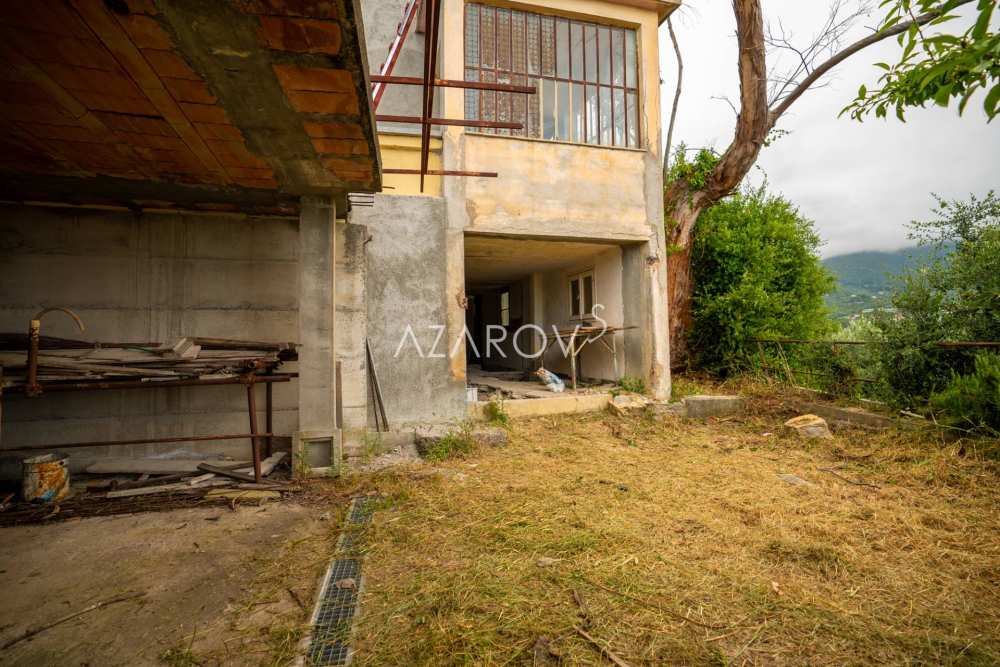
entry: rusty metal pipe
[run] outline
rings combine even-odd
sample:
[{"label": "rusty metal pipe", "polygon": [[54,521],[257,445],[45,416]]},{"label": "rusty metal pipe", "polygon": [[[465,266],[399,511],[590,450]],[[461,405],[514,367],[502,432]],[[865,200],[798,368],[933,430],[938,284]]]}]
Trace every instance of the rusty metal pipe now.
[{"label": "rusty metal pipe", "polygon": [[48,313],[56,311],[64,312],[72,318],[81,332],[85,332],[85,327],[80,317],[68,308],[60,307],[50,307],[39,311],[29,322],[29,345],[27,363],[28,376],[25,394],[31,398],[42,394],[42,387],[37,380],[40,332],[41,319]]}]

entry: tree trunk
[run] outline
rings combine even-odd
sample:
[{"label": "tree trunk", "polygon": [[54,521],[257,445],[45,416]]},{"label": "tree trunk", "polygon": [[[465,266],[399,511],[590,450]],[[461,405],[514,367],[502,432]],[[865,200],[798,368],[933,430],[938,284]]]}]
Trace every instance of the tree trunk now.
[{"label": "tree trunk", "polygon": [[692,196],[685,188],[668,199],[666,212],[668,221],[668,251],[667,266],[669,329],[671,352],[671,367],[682,367],[688,360],[687,336],[692,322],[692,305],[693,285],[691,259],[692,247],[691,239],[696,221],[704,207],[700,203],[701,197],[696,194]]},{"label": "tree trunk", "polygon": [[[767,75],[764,26],[760,0],[732,0],[737,27],[740,106],[733,140],[701,188],[693,189],[684,181],[664,183],[664,206],[670,251],[668,255],[668,291],[672,366],[683,365],[687,360],[687,336],[692,319],[691,299],[693,292],[691,269],[691,239],[695,222],[702,211],[733,192],[754,165],[771,129],[792,104],[822,76],[852,55],[889,37],[899,35],[916,26],[931,22],[942,15],[940,10],[929,12],[870,35],[840,51],[812,70],[774,110],[768,108],[767,91]],[[951,9],[968,4],[973,0],[959,0]],[[677,104],[676,99],[670,121],[672,126]],[[670,155],[664,155],[665,168]]]}]

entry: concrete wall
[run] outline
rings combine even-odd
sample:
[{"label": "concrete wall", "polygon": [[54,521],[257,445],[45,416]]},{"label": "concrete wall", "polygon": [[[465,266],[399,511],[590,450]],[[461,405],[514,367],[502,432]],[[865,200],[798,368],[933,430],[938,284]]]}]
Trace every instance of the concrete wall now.
[{"label": "concrete wall", "polygon": [[647,240],[650,232],[645,199],[644,176],[645,165],[643,151],[567,144],[520,138],[465,133],[462,138],[462,160],[456,169],[500,172],[499,178],[463,178],[469,232],[543,236],[565,239]]},{"label": "concrete wall", "polygon": [[[349,217],[351,224],[364,225],[368,232],[366,289],[367,303],[367,326],[390,428],[395,429],[407,424],[462,419],[466,410],[464,377],[456,377],[451,371],[452,361],[447,357],[454,339],[446,330],[435,347],[438,331],[433,326],[448,326],[451,310],[462,311],[449,286],[449,259],[455,257],[456,249],[449,247],[444,201],[435,197],[377,195],[373,208],[356,208]],[[401,348],[408,324],[414,334]],[[464,369],[463,347],[456,352]],[[425,356],[417,354],[414,338]],[[457,252],[460,262],[462,249],[459,245]]]},{"label": "concrete wall", "polygon": [[[632,326],[624,321],[622,255],[621,248],[613,247],[597,255],[590,261],[562,270],[542,274],[544,320],[540,323],[547,332],[551,332],[554,324],[560,330],[571,329],[580,322],[571,318],[569,278],[574,275],[591,269],[594,273],[595,303],[606,307],[598,313],[610,327]],[[595,342],[585,347],[579,358],[582,368],[582,377],[616,380],[614,370],[614,360],[610,352],[599,343]],[[546,368],[562,373],[570,374],[570,362],[556,342],[544,357]],[[624,334],[614,334],[618,350],[619,375],[624,373]],[[590,319],[594,326],[600,326],[600,321]]]},{"label": "concrete wall", "polygon": [[[62,313],[49,314],[42,322],[42,335],[120,342],[165,341],[182,335],[287,341],[296,340],[298,320],[298,224],[293,220],[151,214],[138,216],[127,213],[6,206],[0,207],[0,332],[26,332],[29,319],[44,306],[67,306],[79,314],[88,328],[82,335]],[[3,448],[26,444],[122,439],[248,431],[245,392],[238,386],[49,395],[34,399],[5,396]],[[79,457],[92,455],[141,456],[182,448],[243,456],[249,452],[248,442],[232,441],[215,445],[191,444],[74,450]],[[297,429],[298,382],[275,384],[275,432],[289,435]],[[259,405],[263,408],[263,389],[259,389]]]}]

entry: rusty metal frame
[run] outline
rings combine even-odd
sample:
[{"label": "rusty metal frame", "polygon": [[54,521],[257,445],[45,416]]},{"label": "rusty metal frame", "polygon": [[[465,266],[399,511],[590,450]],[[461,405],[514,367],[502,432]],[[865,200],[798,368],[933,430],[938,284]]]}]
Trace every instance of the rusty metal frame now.
[{"label": "rusty metal frame", "polygon": [[[536,87],[511,84],[502,84],[435,78],[434,85],[438,87],[445,87],[528,94],[537,94]],[[389,84],[416,85],[424,86],[424,80],[419,77],[370,75],[371,80]]]},{"label": "rusty metal frame", "polygon": [[461,119],[430,118],[425,121],[422,117],[416,116],[392,115],[377,115],[376,120],[384,122],[411,123],[415,124],[434,125],[461,126],[470,127],[520,129],[524,125],[517,123],[494,121],[469,120]]},{"label": "rusty metal frame", "polygon": [[[495,178],[499,176],[497,172],[468,171],[448,170],[437,170],[427,169],[424,173],[428,175],[443,176],[457,176],[476,177]],[[383,169],[383,173],[391,174],[412,175],[417,175],[421,173],[419,169],[393,168]]]},{"label": "rusty metal frame", "polygon": [[421,0],[414,0],[405,7],[403,21],[397,25],[396,36],[390,46],[387,59],[380,68],[379,77],[371,76],[372,84],[373,109],[377,111],[382,95],[384,94],[386,81],[375,80],[381,76],[390,75],[394,68],[395,64],[402,49],[414,19],[421,5]]}]

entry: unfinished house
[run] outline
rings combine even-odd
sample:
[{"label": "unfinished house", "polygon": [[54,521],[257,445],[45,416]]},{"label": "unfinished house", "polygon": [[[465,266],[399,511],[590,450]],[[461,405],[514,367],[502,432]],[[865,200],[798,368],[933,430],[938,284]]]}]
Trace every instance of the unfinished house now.
[{"label": "unfinished house", "polygon": [[[24,455],[37,448],[57,446],[70,454],[71,467],[96,460],[175,457],[176,450],[249,460],[252,440],[256,463],[250,474],[260,479],[260,458],[299,442],[303,463],[320,468],[334,463],[338,413],[335,319],[338,268],[349,276],[352,238],[336,219],[346,214],[351,193],[377,193],[381,177],[360,11],[352,0],[43,0],[0,5],[0,88],[0,145],[0,369],[2,373],[2,449]],[[346,331],[352,331],[350,307],[340,317]]]},{"label": "unfinished house", "polygon": [[444,0],[415,7],[404,0],[367,0],[362,3],[369,61],[376,72],[374,93],[385,184],[373,207],[352,210],[347,222],[365,228],[367,331],[390,424],[462,418],[475,398],[496,392],[508,398],[554,396],[530,374],[541,366],[565,378],[568,407],[602,407],[608,395],[593,397],[594,388],[627,378],[644,385],[656,397],[669,396],[668,338],[666,328],[666,260],[663,231],[658,26],[678,3],[659,0],[536,0],[532,1]]}]

